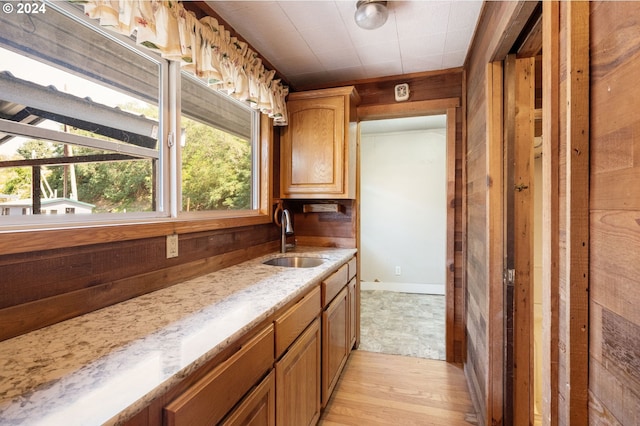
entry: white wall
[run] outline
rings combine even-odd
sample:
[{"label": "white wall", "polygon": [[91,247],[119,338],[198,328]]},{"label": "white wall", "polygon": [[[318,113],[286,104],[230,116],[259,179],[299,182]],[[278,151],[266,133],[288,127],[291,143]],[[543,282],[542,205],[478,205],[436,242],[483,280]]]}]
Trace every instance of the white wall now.
[{"label": "white wall", "polygon": [[[381,134],[362,134],[361,140],[361,274],[364,289],[381,289],[410,292],[444,294],[445,287],[446,225],[446,129],[435,129]],[[402,272],[396,276],[397,265]]]}]

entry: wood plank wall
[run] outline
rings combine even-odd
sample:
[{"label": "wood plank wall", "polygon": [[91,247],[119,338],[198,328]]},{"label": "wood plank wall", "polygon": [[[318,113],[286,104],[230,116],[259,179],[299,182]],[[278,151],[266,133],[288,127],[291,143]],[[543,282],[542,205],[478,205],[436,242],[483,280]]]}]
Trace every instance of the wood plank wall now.
[{"label": "wood plank wall", "polygon": [[591,161],[590,174],[591,184],[590,207],[590,298],[589,424],[640,425],[640,304],[640,114],[640,86],[636,83],[640,70],[640,2],[591,2],[590,60],[591,72]]},{"label": "wood plank wall", "polygon": [[294,229],[296,242],[300,245],[331,247],[356,248],[356,204],[355,200],[333,200],[332,203],[337,203],[340,207],[339,212],[325,212],[303,213],[303,207],[305,203],[317,203],[318,200],[287,200],[283,203],[293,214]]},{"label": "wood plank wall", "polygon": [[466,153],[466,197],[467,213],[465,218],[467,233],[467,247],[465,268],[466,278],[466,324],[467,346],[464,369],[478,415],[479,425],[502,424],[502,404],[500,392],[492,393],[492,379],[489,368],[493,346],[489,341],[491,321],[499,312],[490,311],[490,306],[499,306],[489,300],[490,287],[501,283],[490,283],[488,279],[500,279],[495,273],[490,274],[488,262],[491,242],[488,233],[491,216],[497,214],[487,202],[487,189],[493,179],[488,169],[487,119],[488,115],[487,64],[497,60],[503,60],[526,23],[528,10],[536,3],[516,2],[486,2],[476,32],[465,67],[467,76]]},{"label": "wood plank wall", "polygon": [[558,338],[559,294],[554,288],[559,278],[559,217],[557,213],[559,209],[558,185],[559,177],[559,148],[558,144],[560,127],[559,116],[560,105],[559,92],[560,70],[559,51],[560,23],[558,2],[544,2],[542,22],[543,28],[543,47],[542,68],[545,72],[540,71],[542,79],[542,127],[541,131],[544,135],[542,151],[544,154],[542,160],[543,188],[551,189],[543,192],[542,233],[542,245],[545,249],[542,255],[542,309],[543,313],[542,324],[542,358],[541,363],[543,367],[542,382],[542,410],[541,415],[545,425],[556,426],[558,419]]},{"label": "wood plank wall", "polygon": [[193,233],[179,235],[179,258],[166,259],[165,236],[134,240],[4,255],[0,258],[0,341],[152,291],[171,285],[189,278],[232,265],[277,249],[279,240],[278,228],[271,224],[265,224],[232,229]]}]

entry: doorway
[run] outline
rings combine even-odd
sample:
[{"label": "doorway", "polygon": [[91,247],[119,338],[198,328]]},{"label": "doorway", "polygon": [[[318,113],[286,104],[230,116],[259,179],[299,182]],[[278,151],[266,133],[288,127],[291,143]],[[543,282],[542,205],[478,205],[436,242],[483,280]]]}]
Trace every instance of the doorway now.
[{"label": "doorway", "polygon": [[445,334],[447,242],[447,115],[428,116],[379,120],[363,122],[360,128],[360,198],[361,202],[360,245],[362,287],[361,318],[361,349],[379,352],[446,360]]}]

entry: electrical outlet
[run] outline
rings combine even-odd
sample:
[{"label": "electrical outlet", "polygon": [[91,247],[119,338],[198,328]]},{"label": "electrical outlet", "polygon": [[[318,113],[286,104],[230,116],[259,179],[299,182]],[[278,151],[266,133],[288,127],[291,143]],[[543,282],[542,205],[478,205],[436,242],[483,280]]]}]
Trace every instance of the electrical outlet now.
[{"label": "electrical outlet", "polygon": [[400,266],[396,266],[395,269],[395,275],[397,276],[401,275],[401,268]]},{"label": "electrical outlet", "polygon": [[173,258],[178,257],[178,236],[177,234],[173,234],[171,235],[167,235],[166,244],[166,257],[169,258]]}]

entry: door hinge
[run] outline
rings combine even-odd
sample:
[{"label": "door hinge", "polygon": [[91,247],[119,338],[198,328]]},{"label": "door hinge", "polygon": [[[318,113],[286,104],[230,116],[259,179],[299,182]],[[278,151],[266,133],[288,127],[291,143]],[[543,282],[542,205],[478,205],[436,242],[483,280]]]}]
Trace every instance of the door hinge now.
[{"label": "door hinge", "polygon": [[174,145],[175,147],[175,133],[171,132],[168,135],[168,140],[167,144],[169,148],[172,148]]},{"label": "door hinge", "polygon": [[506,269],[504,273],[505,275],[505,282],[507,286],[514,286],[515,282],[515,269]]}]

